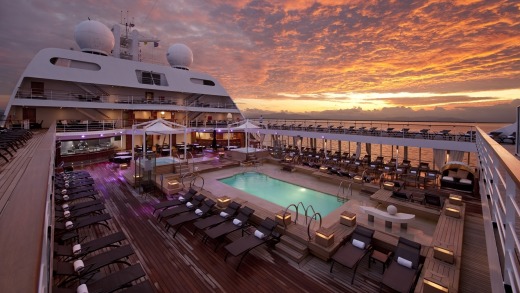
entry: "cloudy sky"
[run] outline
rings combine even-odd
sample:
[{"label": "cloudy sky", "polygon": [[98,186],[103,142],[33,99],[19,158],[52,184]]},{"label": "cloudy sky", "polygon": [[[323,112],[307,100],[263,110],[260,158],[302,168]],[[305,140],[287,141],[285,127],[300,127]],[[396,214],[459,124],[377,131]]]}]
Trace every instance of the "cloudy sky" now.
[{"label": "cloudy sky", "polygon": [[24,68],[38,50],[48,47],[77,48],[73,38],[74,26],[89,17],[110,27],[128,16],[142,35],[160,37],[160,46],[154,49],[150,43],[142,48],[145,59],[166,64],[165,52],[172,43],[183,43],[189,46],[195,55],[192,70],[207,72],[220,81],[247,116],[311,118],[481,121],[507,122],[515,120],[515,108],[520,105],[520,2],[516,0],[391,0],[387,1],[367,0],[287,0],[128,0],[36,1],[24,0],[12,1],[2,0],[0,12],[1,33],[0,38],[0,104],[5,104]]}]

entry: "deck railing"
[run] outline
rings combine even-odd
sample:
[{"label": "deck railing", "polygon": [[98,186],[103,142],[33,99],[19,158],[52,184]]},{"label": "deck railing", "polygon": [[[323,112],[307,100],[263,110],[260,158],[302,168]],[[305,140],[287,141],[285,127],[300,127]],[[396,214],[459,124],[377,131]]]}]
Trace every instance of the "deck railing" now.
[{"label": "deck railing", "polygon": [[479,166],[480,178],[479,178],[483,215],[492,291],[497,292],[503,292],[505,287],[510,287],[511,292],[520,292],[520,265],[519,261],[520,245],[519,237],[520,226],[517,220],[520,216],[520,198],[519,194],[520,188],[520,161],[483,131],[478,128],[476,141],[479,158]]}]

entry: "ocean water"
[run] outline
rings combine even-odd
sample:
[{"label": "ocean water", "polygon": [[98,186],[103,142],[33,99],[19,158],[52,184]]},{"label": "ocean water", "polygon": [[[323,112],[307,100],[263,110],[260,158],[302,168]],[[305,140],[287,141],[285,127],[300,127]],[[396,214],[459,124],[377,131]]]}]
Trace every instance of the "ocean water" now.
[{"label": "ocean water", "polygon": [[[364,126],[367,130],[373,127],[377,127],[377,130],[386,130],[393,127],[395,131],[399,131],[404,128],[409,128],[411,132],[418,132],[422,129],[429,129],[430,133],[438,132],[442,130],[450,130],[450,134],[459,135],[474,130],[478,127],[487,133],[507,125],[503,123],[458,123],[436,122],[420,122],[358,121],[306,120],[270,120],[267,122],[264,120],[263,124],[268,123],[280,125],[296,125],[307,126],[312,125],[316,126],[321,125],[322,128],[327,128],[331,125],[335,127],[342,125],[344,129],[354,125],[356,129]],[[412,163],[412,165],[418,165],[419,162],[427,162],[433,168],[433,150],[428,148],[408,147],[408,158]],[[373,160],[378,156],[383,156],[386,162],[392,157],[396,157],[396,146],[373,144],[371,146],[371,155]],[[341,141],[341,152],[348,152],[353,155],[356,151],[356,142]],[[476,166],[476,153],[466,153],[464,157],[463,161],[474,167]],[[339,149],[338,141],[330,141],[329,139],[325,148],[333,153]],[[282,139],[284,145],[292,145],[293,141],[291,137],[285,136]],[[271,136],[266,136],[264,140],[264,146],[272,146]],[[323,140],[317,139],[317,149],[324,148],[325,145]],[[302,147],[310,147],[309,139],[303,137]],[[360,157],[363,157],[367,152],[365,144],[362,144]],[[399,161],[401,161],[403,156],[403,148],[401,147],[399,151]]]}]

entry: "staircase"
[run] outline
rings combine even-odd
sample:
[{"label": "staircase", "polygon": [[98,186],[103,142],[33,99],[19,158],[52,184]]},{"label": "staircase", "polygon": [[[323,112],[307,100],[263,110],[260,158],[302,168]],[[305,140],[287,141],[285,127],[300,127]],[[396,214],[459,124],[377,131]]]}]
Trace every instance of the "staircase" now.
[{"label": "staircase", "polygon": [[307,244],[304,240],[300,238],[296,239],[291,236],[286,234],[281,237],[281,241],[276,245],[276,249],[275,251],[279,254],[284,256],[296,262],[296,263],[300,263],[304,259],[306,258],[309,253],[309,248],[308,250]]}]

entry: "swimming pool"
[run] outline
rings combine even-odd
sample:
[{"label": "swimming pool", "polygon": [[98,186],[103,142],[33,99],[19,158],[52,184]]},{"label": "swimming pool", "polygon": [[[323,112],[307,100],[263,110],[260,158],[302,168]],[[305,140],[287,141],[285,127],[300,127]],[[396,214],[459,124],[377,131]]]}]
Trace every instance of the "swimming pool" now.
[{"label": "swimming pool", "polygon": [[[315,211],[319,213],[324,217],[334,210],[341,206],[344,202],[338,202],[335,196],[299,186],[276,179],[270,177],[264,174],[255,172],[247,172],[234,175],[229,177],[218,180],[225,184],[281,206],[285,208],[291,204],[303,203],[305,207],[312,205]],[[299,210],[299,213],[304,214],[304,211]],[[295,209],[291,207],[291,210],[295,211]]]}]

